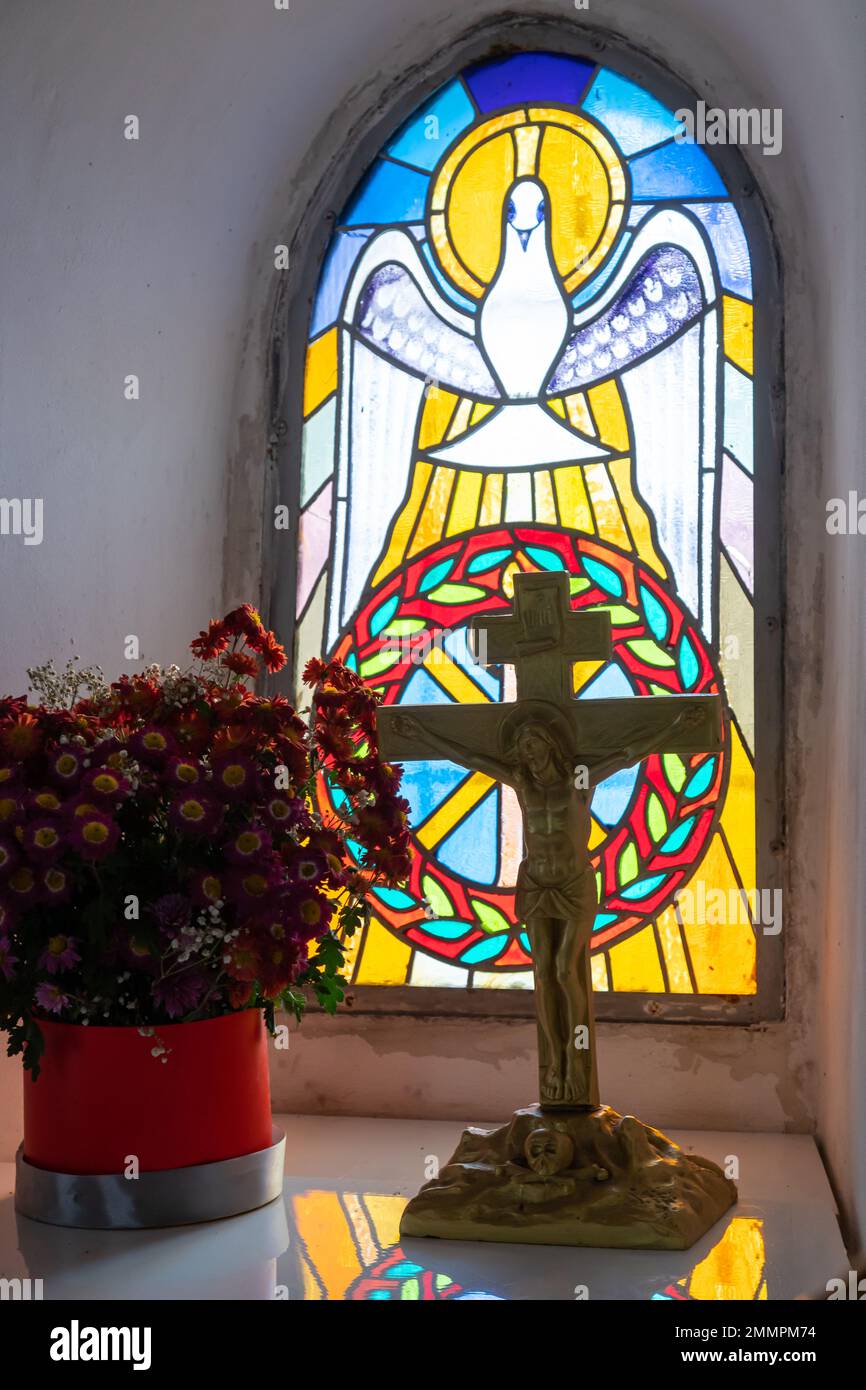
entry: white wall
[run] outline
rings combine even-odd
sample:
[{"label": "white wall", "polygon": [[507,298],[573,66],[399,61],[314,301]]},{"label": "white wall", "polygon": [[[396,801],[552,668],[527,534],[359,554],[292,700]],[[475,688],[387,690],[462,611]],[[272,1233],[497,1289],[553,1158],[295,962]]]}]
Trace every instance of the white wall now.
[{"label": "white wall", "polygon": [[[46,536],[40,548],[0,537],[0,689],[21,690],[25,665],[71,648],[115,674],[121,669],[123,636],[138,633],[146,658],[180,659],[189,636],[228,599],[256,596],[264,451],[264,366],[273,296],[272,246],[289,235],[321,173],[388,85],[498,3],[435,0],[292,0],[288,14],[261,0],[43,0],[4,7],[0,107],[4,310],[0,324],[0,496],[43,496]],[[786,273],[789,426],[787,431],[789,890],[786,916],[789,1010],[785,1023],[758,1030],[602,1026],[602,1074],[610,1101],[655,1121],[818,1129],[848,1213],[866,1224],[866,1129],[860,1097],[864,1090],[864,879],[859,866],[864,787],[863,593],[866,588],[866,541],[826,539],[823,499],[863,485],[862,276],[863,12],[856,0],[652,0],[593,0],[588,15],[554,0],[521,9],[616,29],[662,57],[711,104],[783,107],[784,153],[772,160],[749,154],[775,217]],[[531,1035],[525,1027],[345,1019],[336,1026],[313,1021],[277,1077],[278,1100],[322,1107],[494,1112],[525,1100],[531,1083]],[[15,1114],[15,1067],[3,1063],[0,1084],[9,1117]],[[142,120],[139,143],[123,140],[123,119],[132,112]],[[123,401],[123,376],[141,376],[141,401]]]}]

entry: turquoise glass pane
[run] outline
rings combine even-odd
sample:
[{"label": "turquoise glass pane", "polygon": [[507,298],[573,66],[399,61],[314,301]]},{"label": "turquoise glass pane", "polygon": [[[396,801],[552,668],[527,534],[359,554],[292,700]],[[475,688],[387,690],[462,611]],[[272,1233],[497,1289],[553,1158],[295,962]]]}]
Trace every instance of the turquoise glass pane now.
[{"label": "turquoise glass pane", "polygon": [[681,128],[670,110],[635,84],[611,70],[603,69],[598,73],[583,102],[584,110],[597,121],[607,127],[625,155],[629,156],[669,139]]},{"label": "turquoise glass pane", "polygon": [[475,110],[460,81],[454,81],[435,95],[402,129],[398,135],[387,148],[387,152],[396,158],[423,170],[432,171],[455,139],[474,120]]}]

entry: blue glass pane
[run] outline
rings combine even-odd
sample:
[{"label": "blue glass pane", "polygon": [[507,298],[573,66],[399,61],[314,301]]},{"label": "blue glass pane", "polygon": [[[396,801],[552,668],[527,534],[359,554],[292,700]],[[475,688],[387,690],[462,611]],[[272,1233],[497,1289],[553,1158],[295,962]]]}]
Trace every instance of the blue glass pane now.
[{"label": "blue glass pane", "polygon": [[625,899],[632,900],[640,900],[656,890],[664,882],[665,874],[657,874],[637,881],[627,888],[621,890],[620,896]]},{"label": "blue glass pane", "polygon": [[542,53],[528,53],[486,63],[467,69],[464,78],[481,113],[528,102],[550,105],[578,105],[595,64],[567,57]]},{"label": "blue glass pane", "polygon": [[396,222],[415,222],[423,218],[429,179],[427,175],[387,161],[379,161],[363,183],[358,193],[350,203],[341,221],[344,225],[355,226]]},{"label": "blue glass pane", "polygon": [[638,86],[616,73],[603,69],[597,75],[582,104],[587,113],[607,128],[627,156],[671,138],[681,128],[672,112]]},{"label": "blue glass pane", "polygon": [[455,80],[436,94],[402,129],[387,149],[395,157],[424,170],[432,171],[451,143],[474,119],[475,113],[471,102],[461,83]]},{"label": "blue glass pane", "polygon": [[493,790],[480,804],[451,834],[439,847],[437,854],[438,862],[448,869],[481,884],[492,885],[496,880],[498,871],[497,858],[499,793]]},{"label": "blue glass pane", "polygon": [[469,676],[491,700],[498,701],[501,697],[501,680],[484,667],[474,661],[469,650],[466,627],[460,627],[449,632],[442,643],[444,650]]},{"label": "blue glass pane", "polygon": [[751,379],[730,364],[726,362],[724,377],[724,446],[748,472],[753,473],[753,404]]},{"label": "blue glass pane", "polygon": [[469,774],[468,770],[450,762],[437,760],[428,762],[407,762],[404,766],[404,772],[400,792],[409,803],[411,825],[417,826],[429,817],[446,797],[456,789]]},{"label": "blue glass pane", "polygon": [[604,264],[602,270],[595,276],[573,297],[572,301],[575,308],[580,308],[597,295],[612,276],[632,241],[631,234],[625,233],[620,239],[609,258]]},{"label": "blue glass pane", "polygon": [[[592,815],[603,825],[609,827],[615,825],[626,811],[631,798],[638,775],[638,767],[632,767],[621,770],[605,780],[594,790],[591,803]],[[611,662],[592,680],[584,686],[578,699],[630,698],[634,693],[622,668]]]},{"label": "blue glass pane", "polygon": [[695,198],[725,196],[727,190],[712,162],[700,146],[688,143],[678,144],[672,142],[650,153],[633,159],[630,163],[634,199],[646,200],[673,198]]},{"label": "blue glass pane", "polygon": [[332,238],[319,283],[311,320],[310,337],[314,337],[337,321],[349,274],[371,233],[366,231],[337,232]]},{"label": "blue glass pane", "polygon": [[689,209],[700,219],[710,239],[718,264],[721,283],[724,289],[746,298],[752,298],[752,279],[749,249],[739,217],[730,203],[689,204]]}]

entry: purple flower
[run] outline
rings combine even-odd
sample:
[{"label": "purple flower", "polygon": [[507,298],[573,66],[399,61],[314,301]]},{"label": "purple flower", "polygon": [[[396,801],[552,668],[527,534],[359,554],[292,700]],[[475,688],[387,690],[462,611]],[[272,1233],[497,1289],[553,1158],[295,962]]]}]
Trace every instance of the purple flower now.
[{"label": "purple flower", "polygon": [[37,986],[35,997],[37,1006],[46,1012],[59,1014],[68,1003],[68,998],[62,992],[59,986],[52,983],[45,982]]},{"label": "purple flower", "polygon": [[19,855],[16,847],[14,843],[11,839],[0,837],[0,877],[4,876],[12,872],[17,865],[19,860]]},{"label": "purple flower", "polygon": [[153,915],[161,926],[172,936],[176,935],[189,925],[191,917],[191,905],[188,899],[181,894],[171,893],[160,897],[153,905],[151,909]]},{"label": "purple flower", "polygon": [[12,948],[11,943],[8,938],[4,936],[0,936],[0,972],[5,978],[8,981],[12,979],[14,974],[14,967],[18,964],[18,960],[12,953]]},{"label": "purple flower", "polygon": [[176,975],[164,977],[154,982],[151,988],[152,996],[156,1004],[164,1010],[168,1017],[173,1019],[187,1014],[196,1008],[201,1001],[206,989],[206,983],[202,976],[191,970]]},{"label": "purple flower", "polygon": [[81,959],[75,939],[64,935],[58,934],[49,938],[48,946],[41,956],[38,964],[52,975],[74,967]]}]

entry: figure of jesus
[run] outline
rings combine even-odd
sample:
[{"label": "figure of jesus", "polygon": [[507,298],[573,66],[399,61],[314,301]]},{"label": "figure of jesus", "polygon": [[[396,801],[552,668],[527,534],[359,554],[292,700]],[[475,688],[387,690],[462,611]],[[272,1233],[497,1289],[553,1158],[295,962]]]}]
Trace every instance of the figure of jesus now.
[{"label": "figure of jesus", "polygon": [[700,712],[687,709],[673,717],[666,729],[638,739],[617,753],[597,757],[576,753],[570,725],[554,703],[534,699],[518,702],[502,722],[499,735],[500,756],[492,756],[426,729],[413,715],[395,715],[393,728],[439,755],[514,787],[523,816],[524,851],[516,886],[516,912],[527,928],[532,949],[538,1030],[540,1100],[544,1108],[597,1108],[599,1104],[589,949],[598,900],[589,847],[592,791],[601,781],[664,746],[667,735],[700,721]]}]

